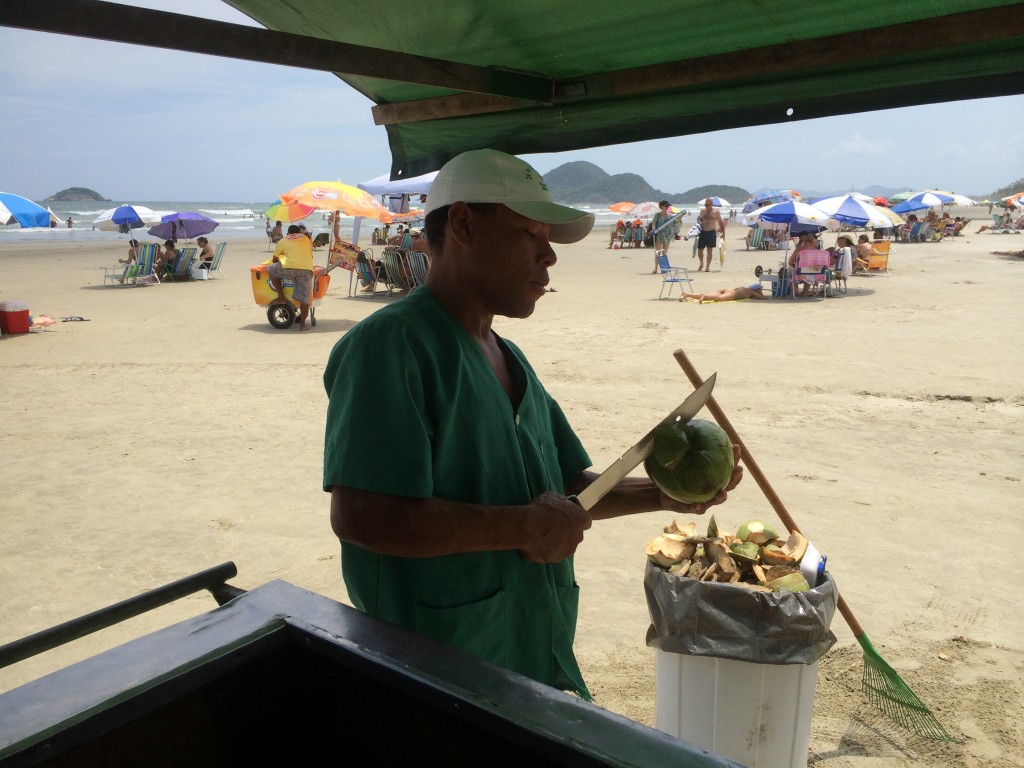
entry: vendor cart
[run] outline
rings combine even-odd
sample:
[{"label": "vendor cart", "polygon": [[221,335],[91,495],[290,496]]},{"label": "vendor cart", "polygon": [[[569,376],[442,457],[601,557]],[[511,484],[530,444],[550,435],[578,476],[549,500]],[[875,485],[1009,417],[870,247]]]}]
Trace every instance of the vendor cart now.
[{"label": "vendor cart", "polygon": [[[284,293],[287,303],[280,301],[277,293],[269,283],[268,266],[273,261],[269,260],[263,264],[250,267],[253,294],[256,305],[267,308],[267,319],[274,328],[287,329],[298,320],[298,305],[293,298],[293,286],[290,280],[283,281]],[[310,307],[310,324],[316,326],[316,308],[328,290],[330,282],[330,272],[337,267],[352,269],[359,252],[358,246],[339,241],[331,246],[327,265],[314,267],[312,293]]]}]

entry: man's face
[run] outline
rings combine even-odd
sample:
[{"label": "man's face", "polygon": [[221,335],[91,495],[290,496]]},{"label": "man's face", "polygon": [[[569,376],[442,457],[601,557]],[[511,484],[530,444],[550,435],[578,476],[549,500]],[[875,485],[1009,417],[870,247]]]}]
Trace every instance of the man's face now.
[{"label": "man's face", "polygon": [[518,214],[504,206],[496,206],[493,210],[485,213],[474,211],[474,226],[470,251],[466,256],[464,267],[470,280],[469,289],[475,293],[487,312],[502,316],[524,318],[532,314],[538,299],[543,296],[549,281],[548,269],[558,261],[548,239],[551,229],[550,225],[534,221]]},{"label": "man's face", "polygon": [[712,202],[710,198],[709,198],[704,201],[704,205],[705,209],[710,211],[712,208]]}]

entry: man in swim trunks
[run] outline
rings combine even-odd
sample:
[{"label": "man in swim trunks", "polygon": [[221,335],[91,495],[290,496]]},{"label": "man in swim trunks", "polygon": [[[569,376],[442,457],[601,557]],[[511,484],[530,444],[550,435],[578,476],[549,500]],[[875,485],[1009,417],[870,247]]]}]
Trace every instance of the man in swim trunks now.
[{"label": "man in swim trunks", "polygon": [[753,284],[748,286],[743,286],[732,289],[725,288],[709,293],[683,293],[679,300],[684,301],[695,297],[701,303],[715,301],[713,302],[733,301],[745,299],[767,299],[763,293],[761,284]]},{"label": "man in swim trunks", "polygon": [[[710,272],[710,266],[712,262],[712,252],[717,244],[717,232],[720,227],[724,241],[726,223],[722,218],[719,211],[713,207],[711,199],[707,198],[704,202],[704,206],[697,216],[702,230],[698,236],[697,251],[700,261],[698,271]],[[705,253],[707,258],[706,267],[704,261]]]}]

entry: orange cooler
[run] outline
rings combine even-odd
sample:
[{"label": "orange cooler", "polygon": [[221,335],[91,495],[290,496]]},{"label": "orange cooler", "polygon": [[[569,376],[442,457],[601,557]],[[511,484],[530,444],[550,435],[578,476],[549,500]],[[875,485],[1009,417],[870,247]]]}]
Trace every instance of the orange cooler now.
[{"label": "orange cooler", "polygon": [[[264,264],[251,267],[251,279],[254,298],[257,305],[262,306],[268,305],[277,298],[277,294],[269,283],[267,271],[268,265]],[[316,266],[314,270],[312,300],[316,302],[327,294],[331,276],[325,272],[323,267]],[[284,295],[291,301],[294,288],[289,281],[284,282]]]}]

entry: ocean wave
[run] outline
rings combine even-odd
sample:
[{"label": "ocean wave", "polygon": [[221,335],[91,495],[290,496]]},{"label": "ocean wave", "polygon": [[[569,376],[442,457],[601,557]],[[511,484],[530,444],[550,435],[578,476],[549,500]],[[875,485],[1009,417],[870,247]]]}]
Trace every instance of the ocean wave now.
[{"label": "ocean wave", "polygon": [[248,218],[252,218],[260,214],[257,212],[247,208],[239,209],[204,209],[196,211],[214,218],[218,216],[240,216]]}]

